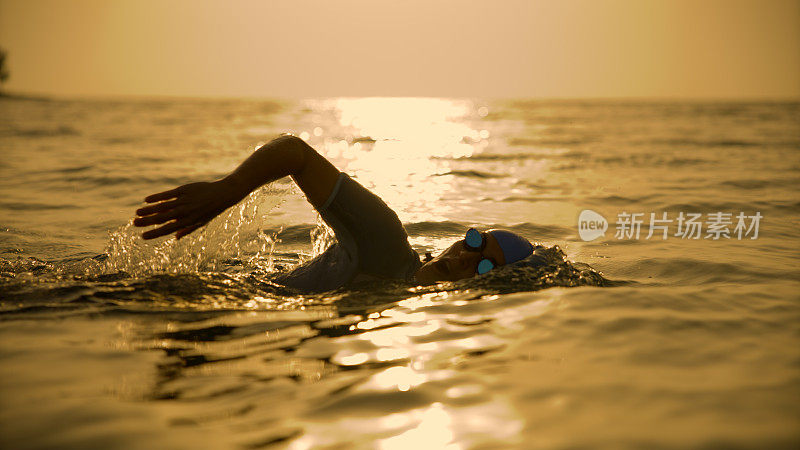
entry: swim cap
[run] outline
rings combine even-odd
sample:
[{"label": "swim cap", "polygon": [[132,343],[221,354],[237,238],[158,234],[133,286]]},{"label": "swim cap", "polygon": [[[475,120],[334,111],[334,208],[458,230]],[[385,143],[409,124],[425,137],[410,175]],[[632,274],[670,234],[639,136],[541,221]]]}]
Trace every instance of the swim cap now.
[{"label": "swim cap", "polygon": [[488,233],[491,233],[496,239],[503,252],[506,264],[510,264],[523,259],[531,255],[534,249],[533,245],[525,238],[515,233],[505,230],[489,230]]}]

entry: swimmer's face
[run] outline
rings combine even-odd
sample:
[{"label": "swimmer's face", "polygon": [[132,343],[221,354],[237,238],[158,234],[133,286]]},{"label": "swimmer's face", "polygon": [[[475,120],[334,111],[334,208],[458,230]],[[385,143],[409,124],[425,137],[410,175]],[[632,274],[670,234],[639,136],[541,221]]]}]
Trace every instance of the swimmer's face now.
[{"label": "swimmer's face", "polygon": [[499,267],[505,264],[505,260],[502,250],[497,241],[491,233],[482,234],[486,240],[486,247],[480,252],[468,250],[464,244],[464,239],[457,241],[436,257],[422,265],[416,274],[416,280],[422,284],[429,284],[439,281],[454,281],[475,276],[478,264],[483,258],[488,258],[496,262]]}]

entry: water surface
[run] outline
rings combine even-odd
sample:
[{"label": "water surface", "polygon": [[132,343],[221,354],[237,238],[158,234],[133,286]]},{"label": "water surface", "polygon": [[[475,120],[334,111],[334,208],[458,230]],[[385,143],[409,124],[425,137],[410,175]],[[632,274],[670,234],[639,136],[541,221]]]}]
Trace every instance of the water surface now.
[{"label": "water surface", "polygon": [[[0,100],[0,443],[5,448],[548,448],[794,448],[800,445],[799,309],[800,104],[769,102],[508,101],[367,98],[294,101],[161,99],[149,100]],[[129,222],[144,196],[179,184],[222,177],[259,145],[284,131],[299,135],[394,208],[407,228],[412,246],[419,252],[444,250],[470,226],[509,228],[549,248],[546,268],[515,268],[470,281],[424,287],[389,282],[309,296],[272,283],[269,277],[321,252],[332,238],[298,190],[285,179],[263,188],[188,239],[143,242]],[[614,237],[619,213],[666,213],[674,220],[681,213],[762,215],[758,238],[686,239],[656,235],[647,240],[648,222],[638,240]],[[586,243],[578,237],[577,217],[584,208],[596,211],[610,221],[605,237]]]}]

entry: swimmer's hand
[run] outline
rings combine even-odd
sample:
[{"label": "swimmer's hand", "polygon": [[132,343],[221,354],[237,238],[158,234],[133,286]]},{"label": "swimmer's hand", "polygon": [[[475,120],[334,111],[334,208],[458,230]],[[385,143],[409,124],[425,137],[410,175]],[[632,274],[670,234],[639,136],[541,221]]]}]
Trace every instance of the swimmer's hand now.
[{"label": "swimmer's hand", "polygon": [[144,202],[156,204],[141,208],[135,212],[138,216],[133,224],[140,227],[165,224],[142,234],[143,239],[152,239],[174,233],[178,239],[198,229],[228,208],[234,205],[260,186],[286,176],[291,176],[315,208],[319,208],[330,197],[340,172],[329,162],[301,139],[290,135],[284,135],[259,148],[230,174],[223,179],[213,182],[192,183],[146,197]]},{"label": "swimmer's hand", "polygon": [[174,189],[154,194],[145,198],[145,203],[156,203],[136,210],[137,217],[134,221],[134,226],[143,227],[152,225],[165,224],[141,234],[144,239],[152,239],[167,235],[175,232],[177,240],[191,233],[206,224],[212,219],[241,200],[247,193],[240,189],[230,179],[226,178],[215,182],[200,182],[187,184]]}]

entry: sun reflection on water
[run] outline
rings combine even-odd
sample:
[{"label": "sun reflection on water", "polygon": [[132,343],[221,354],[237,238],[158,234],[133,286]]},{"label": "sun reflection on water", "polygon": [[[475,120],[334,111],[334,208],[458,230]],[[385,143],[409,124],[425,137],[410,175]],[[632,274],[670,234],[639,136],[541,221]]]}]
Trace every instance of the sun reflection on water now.
[{"label": "sun reflection on water", "polygon": [[369,382],[364,385],[365,388],[372,388],[378,390],[385,390],[396,389],[404,392],[425,382],[429,378],[424,374],[419,372],[409,367],[401,366],[394,366],[383,371],[375,375]]},{"label": "sun reflection on water", "polygon": [[420,413],[418,425],[399,435],[378,442],[378,449],[403,449],[418,448],[457,449],[464,448],[460,445],[453,442],[455,435],[453,428],[453,419],[441,403],[435,403]]},{"label": "sun reflection on water", "polygon": [[454,191],[453,180],[449,177],[437,176],[452,172],[454,160],[467,158],[486,147],[490,134],[489,130],[472,128],[469,122],[480,116],[483,107],[471,101],[434,98],[340,98],[310,104],[310,109],[330,111],[337,121],[331,127],[342,132],[344,136],[327,136],[325,128],[318,126],[300,133],[301,138],[310,139],[342,170],[352,175],[362,184],[391,205],[403,222],[445,221],[451,206],[441,200]]}]

